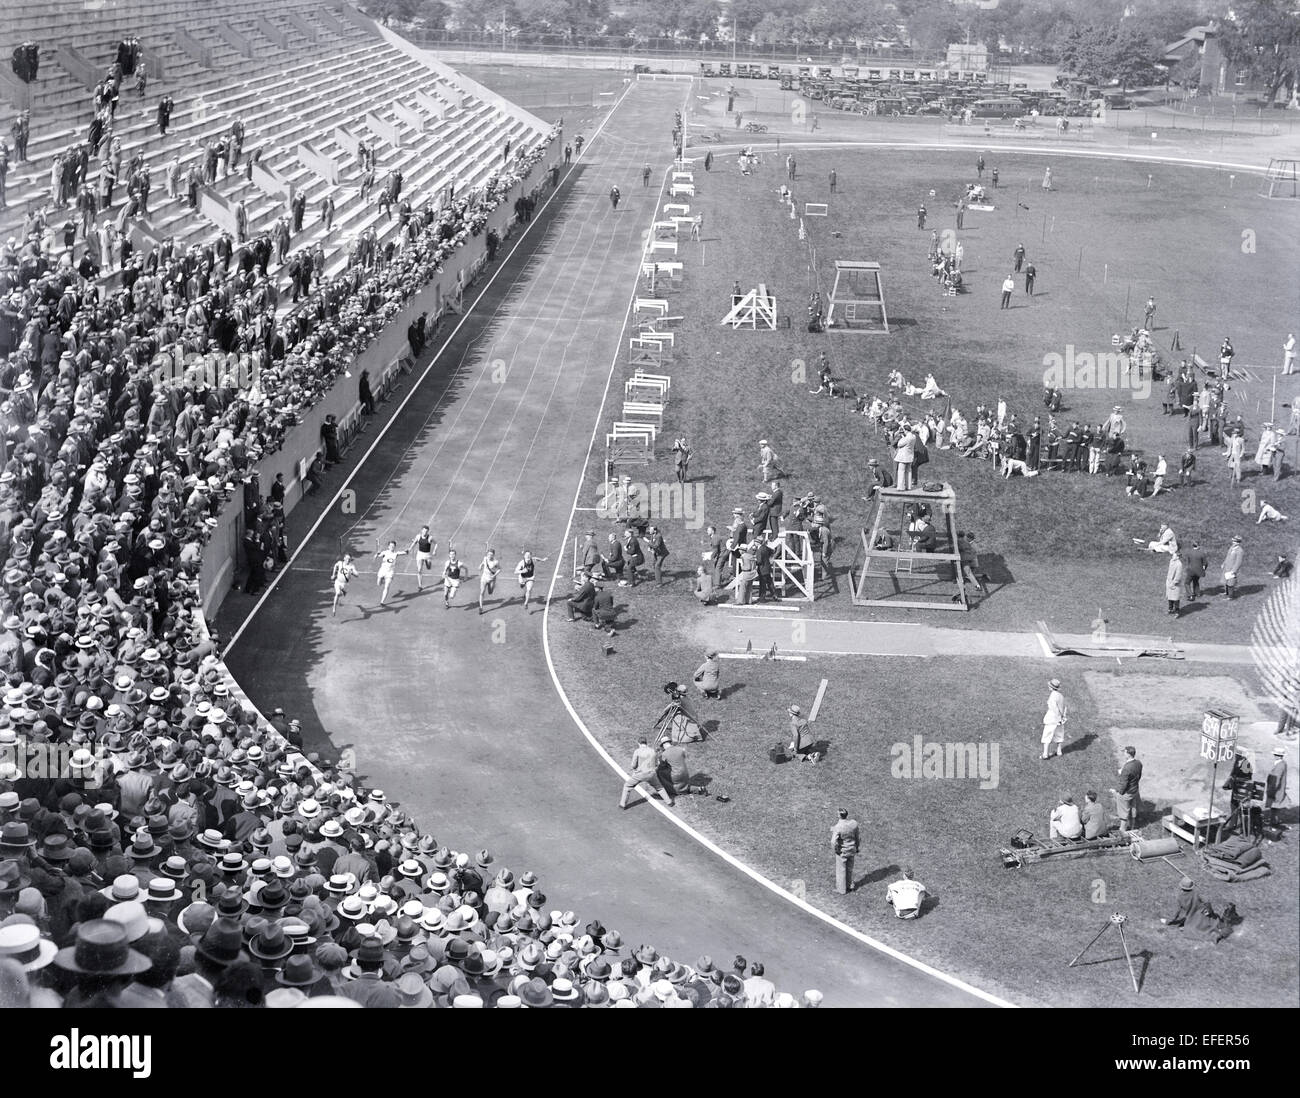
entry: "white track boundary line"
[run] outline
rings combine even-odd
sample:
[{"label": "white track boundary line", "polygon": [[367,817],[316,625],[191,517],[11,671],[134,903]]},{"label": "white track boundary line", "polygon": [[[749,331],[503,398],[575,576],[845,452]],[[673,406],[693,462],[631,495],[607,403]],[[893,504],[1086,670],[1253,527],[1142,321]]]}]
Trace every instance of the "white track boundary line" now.
[{"label": "white track boundary line", "polygon": [[[906,965],[992,1005],[1011,1008],[1015,1005],[909,956],[853,928],[776,884],[751,866],[725,851],[685,821],[671,812],[656,799],[649,798],[648,803],[699,844],[779,897],[793,904],[814,917],[860,942]],[[595,737],[574,708],[557,675],[549,645],[550,608],[561,572],[557,566],[547,591],[542,629],[543,648],[548,670],[557,694],[573,721],[594,750],[618,776],[626,782],[628,774]],[[562,560],[566,551],[578,502],[581,496],[611,386],[621,358],[623,334],[631,317],[640,277],[640,261],[638,257],[623,324],[612,360],[606,385],[574,496],[574,503],[558,551],[558,560]],[[668,176],[666,172],[660,193],[661,200]]]},{"label": "white track boundary line", "polygon": [[[497,278],[507,267],[508,263],[537,223],[537,218],[527,223],[513,246],[497,266],[456,325],[444,340],[418,379],[398,406],[308,531],[299,542],[289,559],[280,569],[220,653],[220,658],[224,661],[284,576],[290,572],[294,563],[341,499],[343,494],[395,423],[461,329],[474,313]],[[541,207],[542,213],[561,192],[563,182],[568,178],[569,172],[564,170],[560,185],[553,189]],[[613,108],[592,132],[591,142],[597,138],[614,112]],[[635,85],[629,83],[615,105],[615,110]]]}]

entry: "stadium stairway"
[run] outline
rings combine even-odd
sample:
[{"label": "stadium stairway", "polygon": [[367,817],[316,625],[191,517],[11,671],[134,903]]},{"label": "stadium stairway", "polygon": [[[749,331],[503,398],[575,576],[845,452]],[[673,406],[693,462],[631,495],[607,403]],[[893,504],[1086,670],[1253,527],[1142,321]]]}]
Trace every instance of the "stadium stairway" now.
[{"label": "stadium stairway", "polygon": [[[138,152],[144,154],[153,178],[146,235],[173,239],[181,246],[213,239],[219,230],[181,198],[167,199],[164,183],[167,165],[179,156],[182,181],[190,166],[202,164],[203,141],[226,133],[237,117],[245,124],[244,154],[261,149],[261,163],[308,197],[304,229],[292,239],[291,252],[324,244],[329,275],[346,266],[347,242],[372,227],[381,244],[397,231],[397,219],[380,216],[375,201],[390,171],[403,171],[403,194],[415,207],[452,187],[458,197],[486,183],[504,164],[503,148],[530,148],[549,133],[547,125],[520,109],[482,101],[443,67],[427,65],[350,21],[308,2],[231,0],[189,8],[178,0],[128,0],[90,28],[69,28],[34,0],[13,0],[24,27],[18,37],[69,44],[101,71],[109,68],[121,37],[140,36],[147,53],[161,49],[164,78],[152,79],[143,101],[124,78],[114,134],[122,140],[124,165]],[[83,138],[91,118],[90,92],[68,72],[45,59],[34,99],[28,163],[10,165],[8,210],[0,211],[0,234],[15,235],[30,207],[50,202],[52,156]],[[218,180],[212,189],[231,205],[244,201],[251,236],[271,229],[279,216],[288,216],[288,203],[246,180],[242,169]],[[376,186],[367,202],[360,199],[361,166],[334,139],[339,125],[376,151]],[[400,99],[415,109],[417,89],[442,101],[443,117],[414,130],[395,116],[391,105]],[[299,161],[296,150],[303,140],[339,164],[339,184],[333,186]],[[184,33],[210,51],[211,69],[197,63],[168,36],[178,17],[184,18]],[[365,123],[370,112],[400,129],[400,147],[392,147]],[[244,34],[255,56],[246,57],[213,29],[222,20]],[[156,131],[156,102],[165,93],[177,101],[167,136]],[[318,212],[326,193],[333,193],[336,206],[333,231],[326,233]],[[115,195],[118,203],[96,220],[117,219],[126,190],[123,179]],[[272,41],[259,21],[264,19],[281,42]],[[156,27],[152,38],[137,31],[142,24]],[[71,207],[57,216],[59,222],[76,212]],[[91,161],[91,181],[97,177],[98,161]]]}]

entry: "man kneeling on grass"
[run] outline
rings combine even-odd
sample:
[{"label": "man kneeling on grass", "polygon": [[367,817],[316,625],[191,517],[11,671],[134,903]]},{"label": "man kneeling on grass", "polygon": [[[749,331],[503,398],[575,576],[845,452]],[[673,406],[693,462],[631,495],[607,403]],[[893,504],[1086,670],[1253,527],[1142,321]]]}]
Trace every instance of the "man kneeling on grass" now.
[{"label": "man kneeling on grass", "polygon": [[926,895],[925,885],[913,878],[913,871],[910,867],[904,869],[902,878],[888,886],[887,901],[893,908],[897,918],[915,918],[920,914]]},{"label": "man kneeling on grass", "polygon": [[815,742],[810,729],[810,722],[803,716],[799,705],[791,705],[789,709],[792,740],[788,748],[796,760],[816,763],[820,757],[820,753],[814,750]]}]

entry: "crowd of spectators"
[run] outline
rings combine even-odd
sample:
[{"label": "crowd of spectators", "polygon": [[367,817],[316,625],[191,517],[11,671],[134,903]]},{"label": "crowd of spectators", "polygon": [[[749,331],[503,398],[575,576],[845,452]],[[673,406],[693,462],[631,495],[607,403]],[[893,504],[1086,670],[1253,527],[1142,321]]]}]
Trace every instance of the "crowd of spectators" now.
[{"label": "crowd of spectators", "polygon": [[[255,484],[255,467],[466,239],[481,232],[491,211],[544,154],[554,135],[532,150],[523,150],[478,194],[406,212],[398,238],[380,249],[355,242],[343,274],[319,280],[295,312],[280,307],[268,236],[237,243],[225,234],[182,250],[169,243],[124,259],[121,280],[109,283],[48,206],[0,249],[0,675],[0,1004],[23,1006],[292,1006],[301,1003],[382,1006],[790,1006],[754,964],[723,972],[705,959],[689,968],[548,904],[533,873],[514,874],[485,851],[458,854],[425,835],[378,790],[361,789],[348,769],[300,754],[301,735],[279,709],[267,721],[240,698],[218,657],[202,616],[198,576],[205,544],[229,498]],[[217,382],[187,355],[241,355],[252,367]]]},{"label": "crowd of spectators", "polygon": [[267,722],[232,693],[223,667],[192,628],[175,636],[165,659],[139,625],[118,644],[111,628],[81,674],[63,671],[53,685],[9,687],[0,741],[9,757],[33,758],[38,744],[65,744],[71,752],[65,775],[52,779],[9,775],[0,784],[0,1006],[291,1007],[301,1004],[382,1007],[790,1007],[819,1005],[822,996],[778,993],[759,962],[681,964],[573,912],[553,909],[533,872],[514,873],[485,850],[460,854],[424,834],[381,790],[361,788],[347,769],[298,752],[298,730],[278,709]]}]

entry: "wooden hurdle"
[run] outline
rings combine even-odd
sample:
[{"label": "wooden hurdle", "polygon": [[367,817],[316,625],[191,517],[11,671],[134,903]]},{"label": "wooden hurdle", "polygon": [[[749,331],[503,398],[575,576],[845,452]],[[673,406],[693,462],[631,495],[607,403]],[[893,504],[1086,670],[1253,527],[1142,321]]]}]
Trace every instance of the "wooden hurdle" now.
[{"label": "wooden hurdle", "polygon": [[635,376],[625,380],[625,400],[639,402],[657,403],[661,406],[665,405],[667,401],[668,387],[666,382],[639,376]]}]

